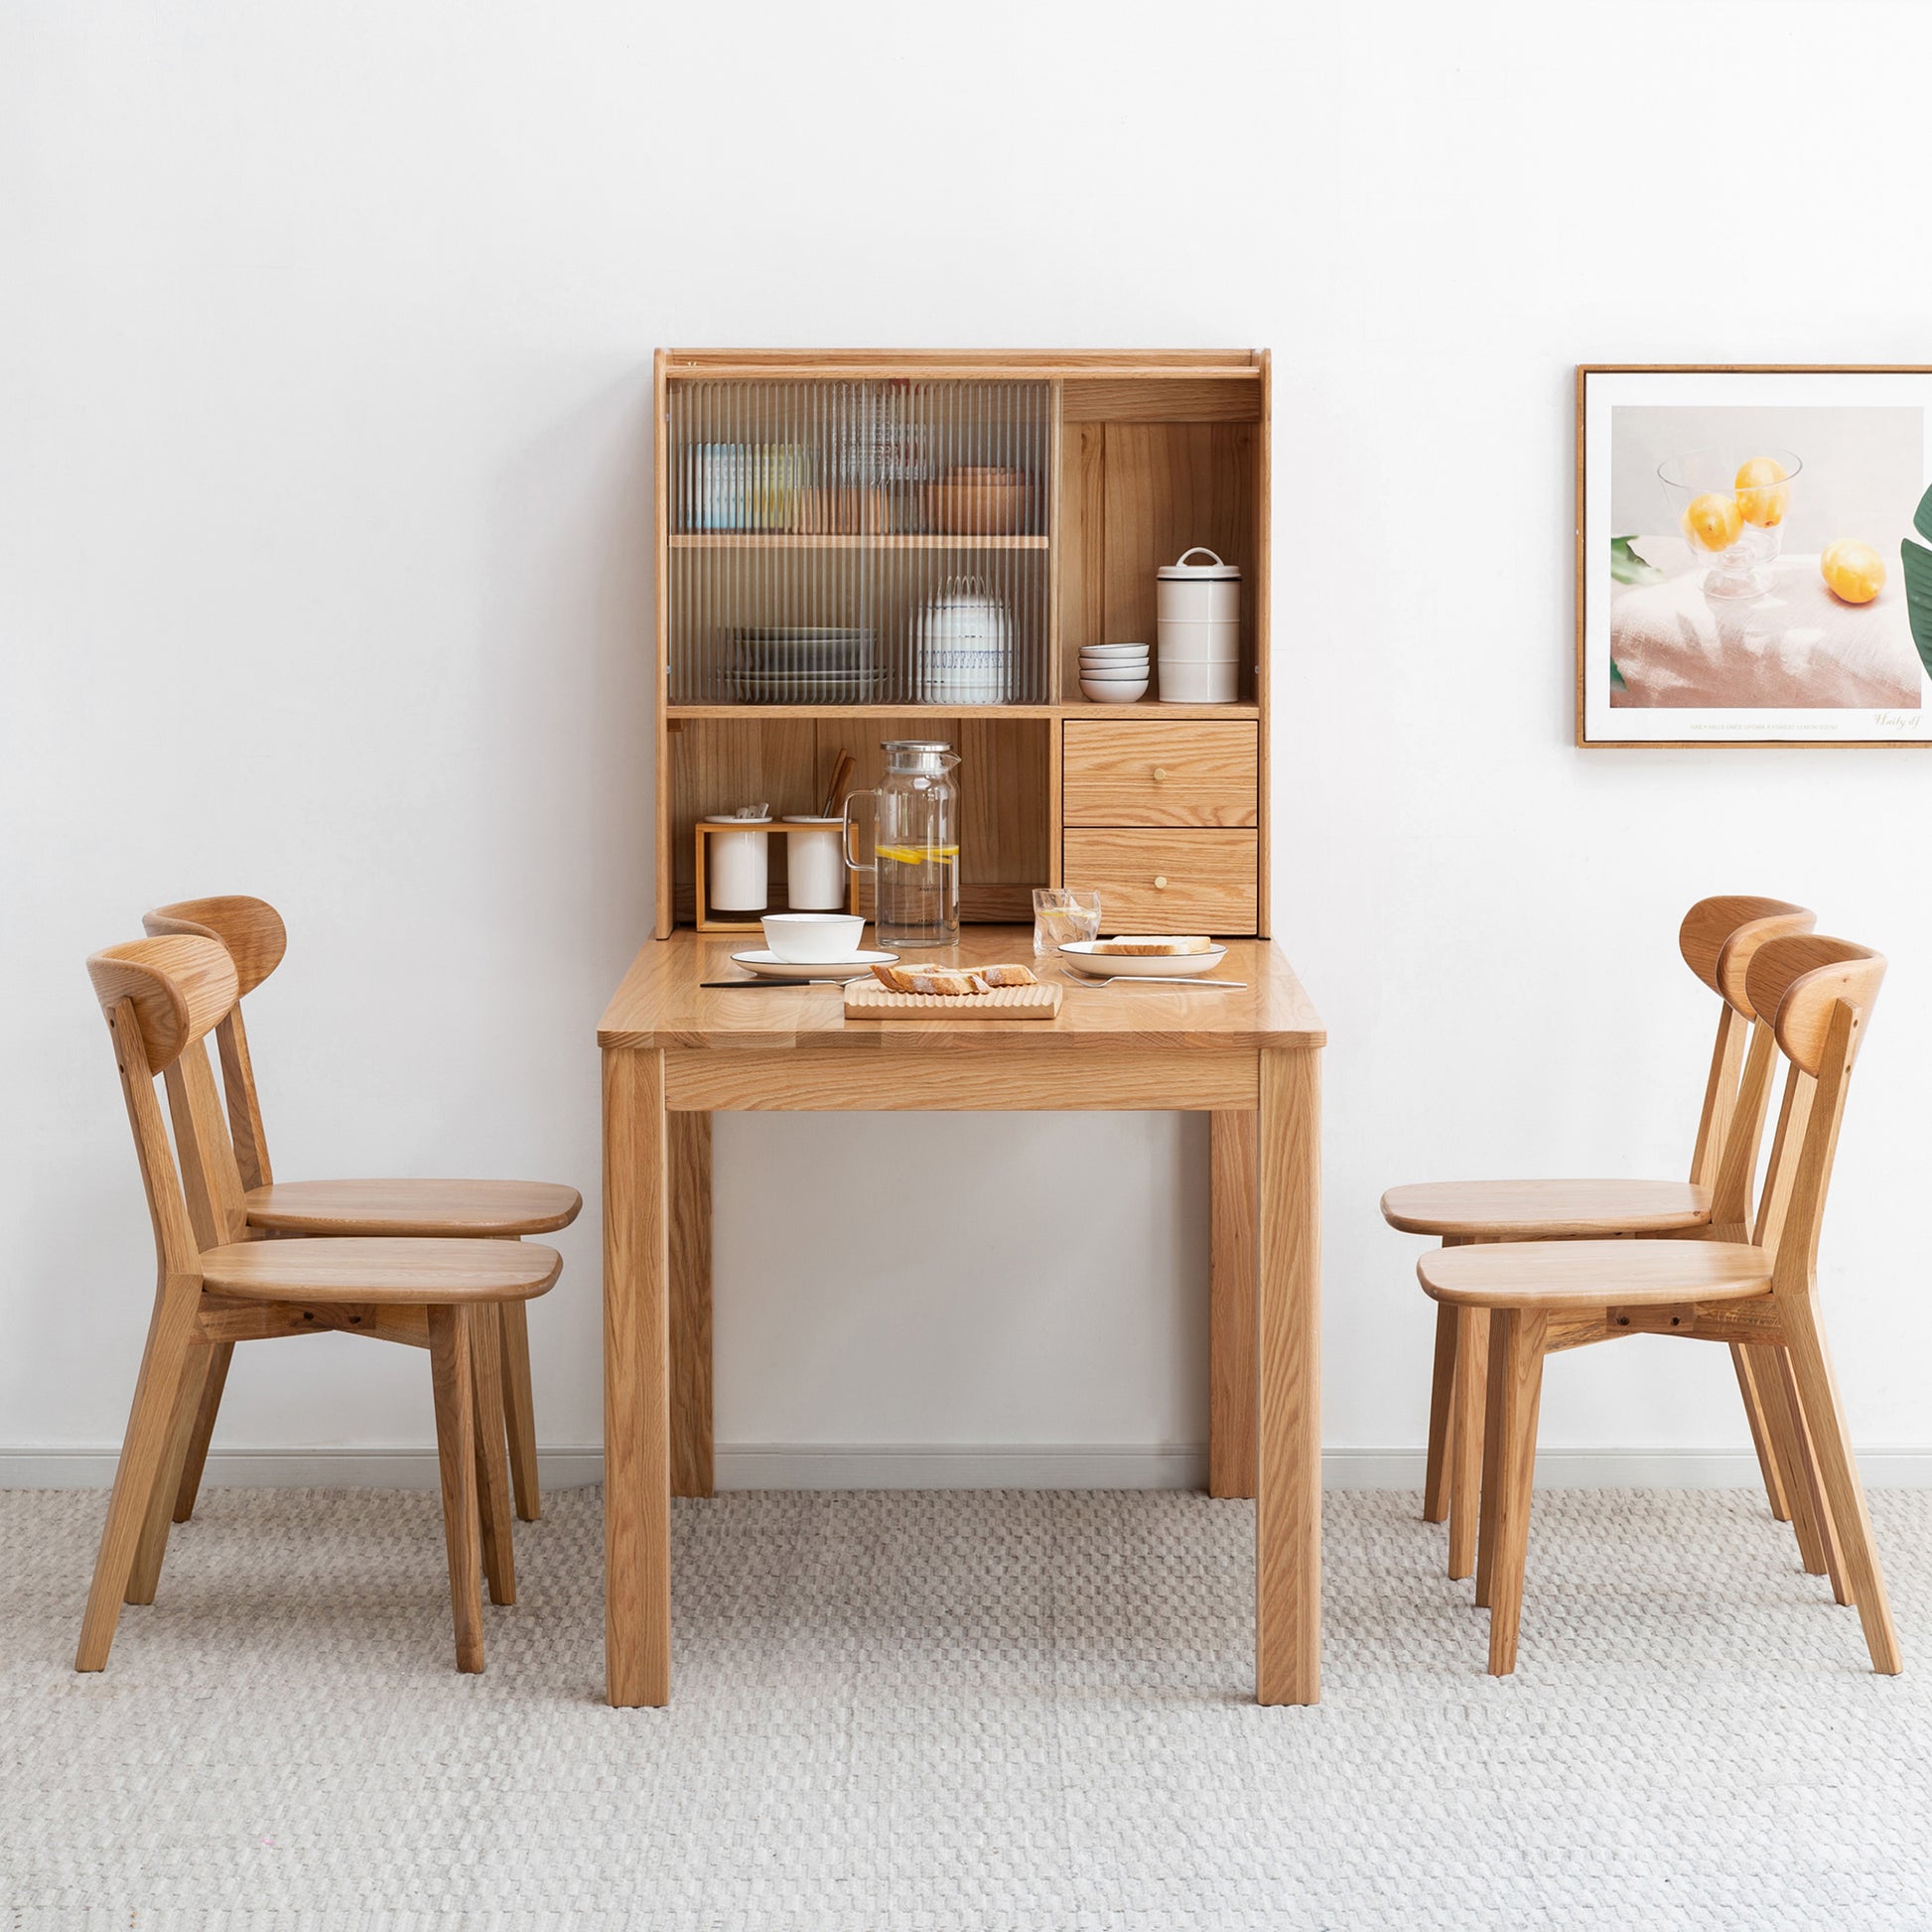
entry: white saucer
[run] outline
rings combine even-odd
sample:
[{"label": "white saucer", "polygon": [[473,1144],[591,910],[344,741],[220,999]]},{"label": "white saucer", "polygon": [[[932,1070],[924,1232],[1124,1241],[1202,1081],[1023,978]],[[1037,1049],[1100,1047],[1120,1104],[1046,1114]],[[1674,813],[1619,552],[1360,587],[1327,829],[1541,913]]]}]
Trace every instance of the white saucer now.
[{"label": "white saucer", "polygon": [[772,951],[760,949],[732,954],[733,962],[761,977],[812,979],[828,978],[838,975],[849,976],[863,972],[876,964],[889,964],[897,961],[898,955],[889,951],[861,951],[843,959],[805,963],[782,960]]},{"label": "white saucer", "polygon": [[1056,950],[1078,971],[1092,977],[1200,977],[1211,973],[1226,958],[1226,946],[1215,945],[1205,952],[1186,954],[1096,954],[1097,941],[1078,941],[1060,945]]}]

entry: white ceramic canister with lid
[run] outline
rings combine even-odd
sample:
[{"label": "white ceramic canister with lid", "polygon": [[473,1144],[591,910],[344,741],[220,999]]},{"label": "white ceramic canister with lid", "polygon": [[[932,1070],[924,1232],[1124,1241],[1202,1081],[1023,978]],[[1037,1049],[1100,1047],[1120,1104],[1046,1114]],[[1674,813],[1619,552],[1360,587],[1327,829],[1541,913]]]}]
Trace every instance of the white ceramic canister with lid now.
[{"label": "white ceramic canister with lid", "polygon": [[1238,697],[1240,674],[1240,566],[1227,564],[1206,547],[1196,546],[1158,571],[1157,606],[1160,697],[1166,702],[1234,702]]},{"label": "white ceramic canister with lid", "polygon": [[787,856],[787,902],[790,910],[844,910],[846,903],[847,882],[843,851],[843,817],[825,818],[814,815],[785,815],[784,824],[791,829],[786,836]]},{"label": "white ceramic canister with lid", "polygon": [[707,836],[707,896],[712,909],[719,911],[763,912],[768,898],[767,871],[769,818],[750,821],[733,814],[707,814],[706,823],[747,827],[738,832],[722,832]]}]

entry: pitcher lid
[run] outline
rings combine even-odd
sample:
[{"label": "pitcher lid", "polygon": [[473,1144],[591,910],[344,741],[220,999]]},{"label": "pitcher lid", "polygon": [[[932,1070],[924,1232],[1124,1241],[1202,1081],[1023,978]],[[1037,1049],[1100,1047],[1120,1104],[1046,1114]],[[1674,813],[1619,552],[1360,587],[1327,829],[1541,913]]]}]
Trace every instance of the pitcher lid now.
[{"label": "pitcher lid", "polygon": [[950,759],[957,762],[957,758],[948,742],[937,741],[899,740],[882,742],[882,750],[887,754],[889,771],[939,774],[944,770],[944,760]]}]

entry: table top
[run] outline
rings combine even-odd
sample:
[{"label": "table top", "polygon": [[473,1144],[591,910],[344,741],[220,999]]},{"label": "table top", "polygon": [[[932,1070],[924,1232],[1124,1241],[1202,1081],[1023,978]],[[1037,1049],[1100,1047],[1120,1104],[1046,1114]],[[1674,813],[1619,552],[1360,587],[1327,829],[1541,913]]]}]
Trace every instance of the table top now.
[{"label": "table top", "polygon": [[846,1020],[839,985],[706,990],[700,982],[732,979],[744,973],[730,955],[759,946],[759,934],[710,935],[680,928],[667,939],[645,941],[601,1020],[597,1041],[604,1048],[732,1047],[873,1048],[915,1044],[921,1050],[1028,1039],[1059,1046],[1141,1044],[1252,1050],[1264,1047],[1315,1047],[1325,1044],[1324,1027],[1284,953],[1269,941],[1233,940],[1214,978],[1247,982],[1242,989],[1217,991],[1173,985],[1090,984],[1034,957],[1032,926],[966,926],[957,947],[916,949],[901,956],[910,965],[1025,963],[1063,988],[1061,1012],[1054,1019]]}]

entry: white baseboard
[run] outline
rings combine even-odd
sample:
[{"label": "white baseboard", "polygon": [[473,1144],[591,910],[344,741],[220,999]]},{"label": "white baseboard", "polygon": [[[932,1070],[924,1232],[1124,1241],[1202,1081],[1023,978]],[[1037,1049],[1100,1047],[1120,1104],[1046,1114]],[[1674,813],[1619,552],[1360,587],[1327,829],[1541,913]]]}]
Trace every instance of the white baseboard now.
[{"label": "white baseboard", "polygon": [[[715,1457],[718,1489],[1197,1489],[1206,1486],[1206,1450],[1203,1445],[720,1445]],[[1548,1448],[1538,1451],[1536,1476],[1540,1487],[1705,1488],[1753,1486],[1758,1477],[1751,1449]],[[216,1451],[207,1460],[209,1486],[436,1488],[440,1479],[433,1449]],[[0,1488],[96,1488],[112,1481],[114,1450],[0,1449]],[[1323,1453],[1323,1486],[1339,1489],[1415,1489],[1421,1486],[1425,1458],[1419,1448],[1330,1449]],[[1932,1487],[1932,1448],[1888,1448],[1859,1452],[1864,1480],[1873,1487]],[[586,1446],[542,1451],[539,1474],[547,1489],[591,1486],[602,1480],[602,1448]]]}]

